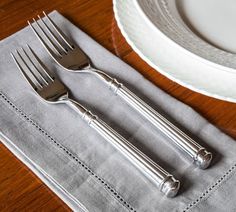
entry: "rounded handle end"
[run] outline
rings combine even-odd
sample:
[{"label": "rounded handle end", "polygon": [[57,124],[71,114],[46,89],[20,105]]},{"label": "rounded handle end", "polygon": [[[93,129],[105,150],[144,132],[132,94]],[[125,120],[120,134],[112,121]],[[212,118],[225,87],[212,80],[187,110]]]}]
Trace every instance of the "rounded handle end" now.
[{"label": "rounded handle end", "polygon": [[212,153],[209,152],[205,149],[201,149],[197,154],[197,156],[195,162],[201,169],[206,169],[210,164],[212,160]]},{"label": "rounded handle end", "polygon": [[161,191],[168,197],[173,197],[177,195],[175,194],[177,194],[180,187],[180,181],[175,179],[174,177],[170,175],[171,176],[168,176],[162,186]]}]

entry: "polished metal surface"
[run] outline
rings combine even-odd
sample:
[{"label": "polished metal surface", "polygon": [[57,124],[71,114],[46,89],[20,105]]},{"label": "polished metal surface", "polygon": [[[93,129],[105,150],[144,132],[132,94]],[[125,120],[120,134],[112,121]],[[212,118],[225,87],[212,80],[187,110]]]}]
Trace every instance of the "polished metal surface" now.
[{"label": "polished metal surface", "polygon": [[[55,61],[66,70],[71,71],[81,72],[85,72],[94,74],[105,82],[112,91],[123,99],[141,114],[170,139],[174,143],[176,144],[178,148],[188,155],[197,166],[203,169],[207,168],[210,164],[212,159],[212,154],[204,148],[169,121],[163,116],[152,108],[123,85],[116,80],[100,70],[93,67],[91,62],[82,50],[70,39],[63,33],[47,14],[44,13],[45,18],[43,19],[38,15],[39,20],[33,19],[34,23],[32,24],[28,22],[34,32],[48,52]],[[41,34],[45,35],[45,40]]]},{"label": "polished metal surface", "polygon": [[79,103],[69,97],[69,92],[65,85],[61,83],[59,79],[52,75],[29,46],[27,47],[29,48],[17,50],[12,56],[15,62],[23,75],[40,97],[52,104],[66,104],[80,115],[80,116],[88,125],[94,129],[125,156],[130,162],[134,165],[152,182],[157,186],[159,190],[166,194],[166,196],[171,197],[175,196],[179,190],[180,182],[153,161],[129,142],[110,127],[96,116]]}]

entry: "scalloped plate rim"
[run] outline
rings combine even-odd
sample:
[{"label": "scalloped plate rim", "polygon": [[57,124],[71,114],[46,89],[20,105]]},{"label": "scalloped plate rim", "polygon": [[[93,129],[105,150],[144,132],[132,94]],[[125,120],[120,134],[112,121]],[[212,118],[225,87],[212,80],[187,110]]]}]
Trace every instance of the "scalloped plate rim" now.
[{"label": "scalloped plate rim", "polygon": [[214,93],[212,93],[200,88],[198,88],[190,84],[178,79],[170,74],[166,72],[156,64],[155,64],[148,59],[136,46],[130,38],[129,36],[124,29],[119,17],[117,7],[117,1],[120,1],[118,0],[113,0],[113,9],[115,18],[117,22],[118,26],[122,33],[128,43],[140,57],[152,67],[165,76],[170,79],[177,83],[194,91],[205,95],[211,97],[221,100],[236,103],[236,98],[224,96],[225,95],[221,95]]}]

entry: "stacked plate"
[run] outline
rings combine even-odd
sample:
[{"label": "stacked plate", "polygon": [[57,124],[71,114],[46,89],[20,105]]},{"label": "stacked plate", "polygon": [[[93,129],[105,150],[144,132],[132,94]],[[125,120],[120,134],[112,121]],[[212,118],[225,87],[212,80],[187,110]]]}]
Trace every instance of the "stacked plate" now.
[{"label": "stacked plate", "polygon": [[235,87],[236,81],[236,29],[233,22],[236,18],[236,2],[232,0],[227,1],[221,0],[216,1],[212,0],[201,0],[197,1],[193,0],[130,0],[126,1],[122,0],[114,0],[114,10],[116,19],[121,32],[132,47],[147,63],[167,77],[180,84],[193,90],[209,96],[228,101],[236,102],[236,91]]}]

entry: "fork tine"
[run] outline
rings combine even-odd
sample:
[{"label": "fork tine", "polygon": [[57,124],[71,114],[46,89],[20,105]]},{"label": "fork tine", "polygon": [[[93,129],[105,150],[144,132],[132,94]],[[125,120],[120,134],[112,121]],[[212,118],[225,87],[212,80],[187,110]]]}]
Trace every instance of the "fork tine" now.
[{"label": "fork tine", "polygon": [[54,34],[47,24],[44,20],[45,19],[43,19],[38,15],[39,20],[40,20],[43,25],[47,30],[48,32],[54,40],[58,45],[63,50],[66,55],[68,51],[63,45],[60,41]]},{"label": "fork tine", "polygon": [[[44,40],[37,31],[33,25],[34,24],[29,23],[31,22],[29,20],[28,23],[31,28],[36,35],[40,41],[48,51],[51,54],[56,57],[58,57],[59,54],[59,57],[62,57],[62,55],[59,51],[55,45],[44,31],[42,28],[35,19],[33,19],[36,24],[37,25],[39,30],[43,33],[48,41],[52,46],[54,50],[54,51],[48,46]],[[55,51],[56,53],[53,52]]]},{"label": "fork tine", "polygon": [[69,40],[69,39],[56,25],[48,15],[43,11],[43,13],[46,18],[51,24],[55,30],[61,38],[68,46],[72,51],[74,49],[74,45],[72,44],[73,42]]},{"label": "fork tine", "polygon": [[24,60],[21,56],[19,52],[16,49],[16,53],[25,66],[29,72],[26,72],[22,66],[21,65],[19,61],[12,52],[11,55],[14,61],[22,74],[35,90],[42,89],[43,87],[35,76],[32,71],[28,66]]},{"label": "fork tine", "polygon": [[[49,81],[49,83],[54,81],[54,77],[49,74],[50,72],[47,68],[38,57],[33,50],[28,44],[27,46],[28,48],[31,53],[31,54],[35,60],[38,64],[38,66],[40,67],[41,71],[43,71],[45,77],[46,75],[47,81],[48,83]],[[39,70],[38,67],[37,70]],[[35,64],[34,66],[36,67]]]},{"label": "fork tine", "polygon": [[48,82],[41,73],[36,66],[32,60],[27,53],[24,48],[21,48],[22,50],[29,62],[34,68],[37,72],[36,73],[38,74],[42,81],[44,85],[48,85]]},{"label": "fork tine", "polygon": [[[58,46],[54,44],[54,43],[50,37],[49,35],[48,37],[48,35],[45,31],[43,27],[37,22],[39,21],[33,18],[33,20],[36,24],[39,30],[41,31],[48,41],[50,43],[60,56],[62,56],[62,52],[59,50],[61,46],[58,47]],[[61,50],[63,51],[64,47],[63,49],[63,46]]]}]

